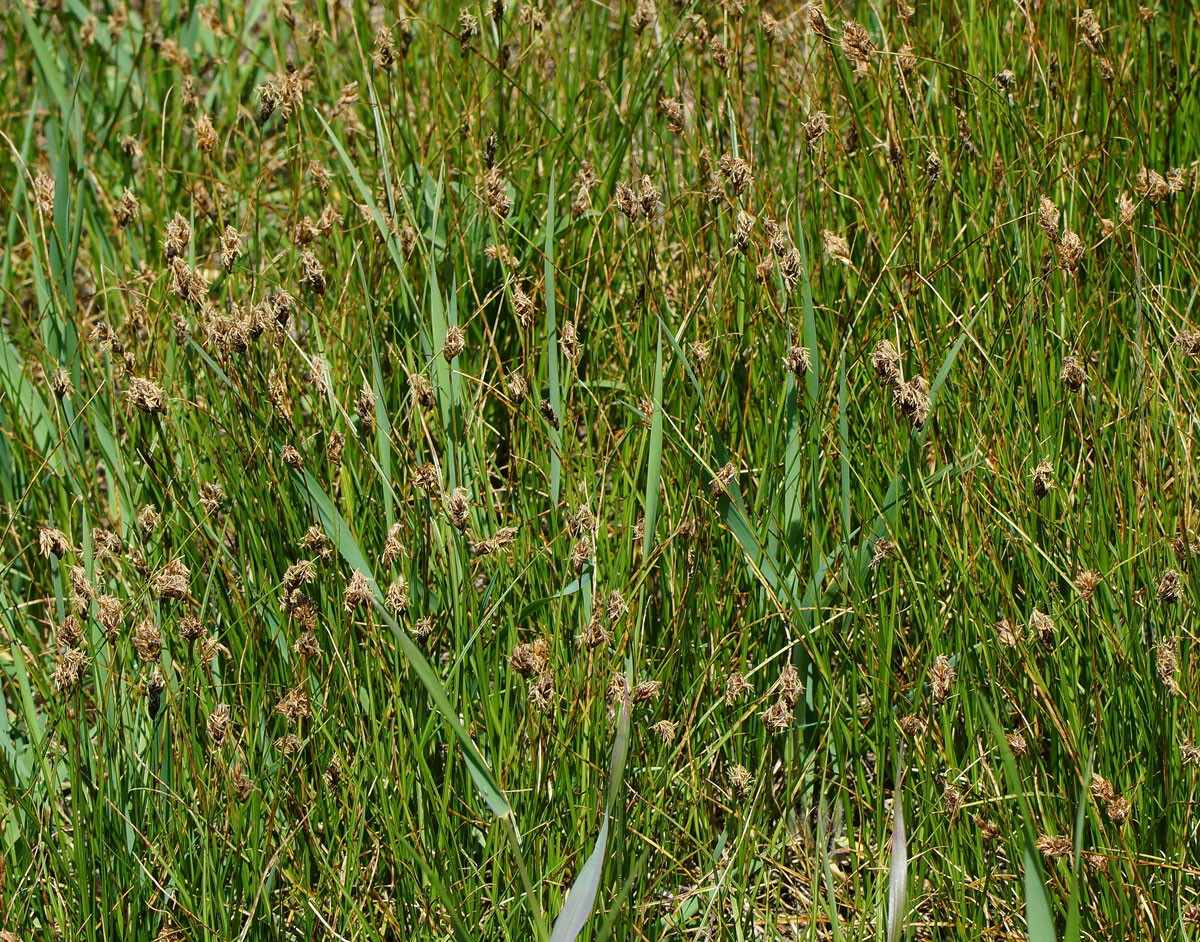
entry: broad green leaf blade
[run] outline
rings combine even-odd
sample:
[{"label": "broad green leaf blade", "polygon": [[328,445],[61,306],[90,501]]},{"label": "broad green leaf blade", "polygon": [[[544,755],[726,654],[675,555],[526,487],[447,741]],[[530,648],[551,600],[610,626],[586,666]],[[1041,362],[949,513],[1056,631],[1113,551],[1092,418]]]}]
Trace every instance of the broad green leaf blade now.
[{"label": "broad green leaf blade", "polygon": [[620,714],[610,767],[610,779],[605,813],[594,849],[577,876],[553,928],[550,942],[574,942],[582,931],[593,909],[603,869],[612,809],[618,794],[628,753],[630,733],[630,704],[627,699]]}]

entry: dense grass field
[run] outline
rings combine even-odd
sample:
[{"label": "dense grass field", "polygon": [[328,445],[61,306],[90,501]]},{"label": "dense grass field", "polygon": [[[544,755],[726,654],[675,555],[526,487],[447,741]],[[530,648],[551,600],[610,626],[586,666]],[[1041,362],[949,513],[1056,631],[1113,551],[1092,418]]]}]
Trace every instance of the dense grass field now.
[{"label": "dense grass field", "polygon": [[425,3],[13,1],[0,5],[0,502],[0,940],[777,940],[1179,939],[1200,938],[1200,678],[1194,668],[1199,539],[1199,23],[1187,4],[1008,2],[860,3]]}]

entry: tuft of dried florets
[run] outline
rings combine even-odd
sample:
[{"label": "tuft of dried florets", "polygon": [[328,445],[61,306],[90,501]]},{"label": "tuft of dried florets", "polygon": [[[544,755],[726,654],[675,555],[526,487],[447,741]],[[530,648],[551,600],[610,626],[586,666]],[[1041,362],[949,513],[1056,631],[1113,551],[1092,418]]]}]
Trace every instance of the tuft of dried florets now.
[{"label": "tuft of dried florets", "polygon": [[823,250],[826,258],[848,266],[852,264],[849,247],[847,240],[841,236],[828,229],[823,229],[821,236]]},{"label": "tuft of dried florets", "polygon": [[373,597],[371,582],[362,571],[355,569],[343,592],[343,603],[346,611],[351,612],[360,607],[369,605]]},{"label": "tuft of dried florets", "polygon": [[956,679],[956,671],[949,658],[945,655],[939,655],[935,660],[934,664],[930,671],[930,688],[934,702],[940,704],[946,700]]},{"label": "tuft of dried florets", "polygon": [[137,219],[140,214],[140,204],[136,196],[129,187],[125,187],[117,203],[116,212],[116,220],[119,227],[124,228]]},{"label": "tuft of dried florets", "polygon": [[1085,602],[1090,601],[1101,582],[1100,574],[1091,569],[1080,569],[1074,581],[1074,585],[1081,599]]},{"label": "tuft of dried florets", "polygon": [[1161,682],[1168,692],[1173,695],[1178,695],[1180,690],[1177,678],[1179,668],[1177,639],[1173,636],[1169,636],[1162,639],[1156,647],[1156,659],[1158,674]]},{"label": "tuft of dried florets", "polygon": [[207,721],[207,733],[214,746],[220,748],[227,736],[229,729],[231,717],[229,704],[219,703],[209,715]]},{"label": "tuft of dried florets", "polygon": [[855,21],[849,20],[843,24],[843,30],[841,38],[841,46],[847,60],[854,68],[857,74],[863,74],[868,70],[871,59],[877,50],[876,46],[865,28]]},{"label": "tuft of dried florets", "polygon": [[1054,474],[1053,466],[1048,459],[1042,459],[1031,473],[1033,492],[1038,499],[1044,498],[1055,485],[1053,478]]},{"label": "tuft of dried florets", "polygon": [[57,691],[64,694],[73,690],[81,685],[88,662],[86,654],[80,649],[68,647],[59,658],[52,675],[52,683]]},{"label": "tuft of dried florets", "polygon": [[444,504],[446,515],[457,530],[464,531],[468,523],[470,506],[469,502],[470,492],[464,487],[460,486],[455,488],[446,496]]},{"label": "tuft of dried florets", "polygon": [[1070,229],[1066,229],[1062,233],[1061,237],[1056,247],[1059,263],[1063,270],[1070,275],[1075,275],[1085,252],[1085,247],[1080,237]]},{"label": "tuft of dried florets", "polygon": [[811,153],[817,150],[821,141],[828,132],[830,128],[829,116],[826,112],[818,110],[812,114],[808,120],[802,124],[802,134],[807,150]]},{"label": "tuft of dried florets", "polygon": [[871,359],[871,363],[880,384],[884,386],[890,386],[898,382],[901,374],[899,366],[900,356],[895,346],[889,340],[881,340],[874,349]]},{"label": "tuft of dried florets", "polygon": [[62,530],[51,527],[41,527],[38,533],[39,550],[42,556],[47,558],[52,555],[58,558],[62,557],[72,550],[69,538]]},{"label": "tuft of dried florets", "polygon": [[745,679],[741,671],[735,670],[728,675],[723,696],[728,707],[734,706],[744,695],[753,691],[752,687]]},{"label": "tuft of dried florets", "polygon": [[1051,616],[1035,607],[1030,618],[1030,629],[1032,633],[1045,648],[1050,649],[1054,648],[1056,637],[1056,625]]},{"label": "tuft of dried florets", "polygon": [[175,557],[163,566],[155,576],[154,581],[155,590],[161,597],[171,599],[181,599],[186,598],[189,592],[189,586],[190,570],[179,557]]},{"label": "tuft of dried florets", "polygon": [[1037,223],[1051,242],[1057,243],[1059,239],[1059,228],[1060,212],[1055,204],[1048,197],[1042,196],[1037,211]]},{"label": "tuft of dried florets", "polygon": [[126,390],[126,400],[142,412],[152,415],[159,414],[165,414],[167,410],[167,401],[164,389],[160,386],[148,379],[137,377],[130,377],[128,386]]},{"label": "tuft of dried florets", "polygon": [[1086,374],[1082,363],[1075,356],[1066,356],[1063,360],[1060,378],[1066,388],[1072,392],[1079,392],[1083,387],[1086,378]]},{"label": "tuft of dried florets", "polygon": [[146,663],[152,663],[158,661],[161,655],[163,646],[161,630],[157,623],[148,618],[139,622],[133,633],[133,644],[139,659]]},{"label": "tuft of dried florets", "polygon": [[769,696],[777,696],[790,709],[795,706],[805,689],[798,672],[793,665],[789,663],[783,668],[778,679],[768,692]]},{"label": "tuft of dried florets", "polygon": [[778,699],[762,712],[759,715],[769,733],[776,734],[786,732],[791,725],[792,717],[791,709],[783,699]]},{"label": "tuft of dried florets", "polygon": [[385,595],[385,605],[392,611],[399,614],[407,611],[410,604],[410,594],[408,584],[403,575],[399,575],[389,585]]},{"label": "tuft of dried florets", "polygon": [[1181,574],[1176,570],[1168,569],[1163,574],[1157,588],[1156,596],[1158,601],[1163,604],[1172,605],[1176,603],[1183,597],[1184,589]]},{"label": "tuft of dried florets", "polygon": [[446,330],[443,343],[442,352],[447,363],[461,354],[465,347],[465,336],[461,328],[456,325],[449,325]]}]

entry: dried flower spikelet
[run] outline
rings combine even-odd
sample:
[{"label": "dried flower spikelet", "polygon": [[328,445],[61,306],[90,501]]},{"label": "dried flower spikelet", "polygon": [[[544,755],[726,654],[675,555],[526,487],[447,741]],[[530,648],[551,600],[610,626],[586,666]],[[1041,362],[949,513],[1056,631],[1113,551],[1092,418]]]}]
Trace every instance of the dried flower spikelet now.
[{"label": "dried flower spikelet", "polygon": [[942,703],[946,700],[957,677],[956,671],[949,658],[945,655],[938,655],[930,672],[930,688],[934,702],[938,704]]},{"label": "dried flower spikelet", "polygon": [[710,491],[714,497],[727,492],[730,485],[735,479],[738,471],[732,462],[727,462],[716,474],[710,482]]},{"label": "dried flower spikelet", "polygon": [[149,379],[137,377],[130,377],[129,382],[125,395],[128,402],[144,413],[152,415],[157,415],[165,414],[167,410],[167,401],[164,389]]},{"label": "dried flower spikelet", "polygon": [[1074,586],[1079,594],[1080,598],[1085,602],[1090,601],[1101,582],[1100,574],[1093,570],[1087,569],[1080,569],[1074,581]]},{"label": "dried flower spikelet", "polygon": [[1037,211],[1037,223],[1051,242],[1057,243],[1059,239],[1059,230],[1060,212],[1056,205],[1047,197],[1042,196]]},{"label": "dried flower spikelet", "polygon": [[1016,81],[1015,73],[1008,68],[997,73],[996,78],[997,86],[1003,91],[1011,90],[1014,86]]},{"label": "dried flower spikelet", "polygon": [[871,363],[879,383],[883,386],[890,386],[896,384],[900,381],[900,356],[895,346],[889,340],[881,340],[874,349],[871,359]]},{"label": "dried flower spikelet", "polygon": [[576,325],[572,321],[568,321],[563,324],[561,334],[559,338],[559,343],[565,357],[573,363],[578,361],[582,349],[582,345],[578,338]]},{"label": "dried flower spikelet", "polygon": [[932,401],[929,395],[929,386],[923,376],[917,375],[906,383],[898,382],[893,386],[893,400],[896,406],[910,421],[914,428],[920,429],[925,426],[931,413]]},{"label": "dried flower spikelet", "polygon": [[550,663],[550,646],[544,638],[538,638],[530,643],[518,643],[510,654],[509,663],[512,670],[526,678],[546,672]]},{"label": "dried flower spikelet", "polygon": [[219,703],[209,715],[207,721],[207,734],[215,747],[220,748],[227,736],[229,729],[231,717],[231,711],[229,705],[225,703]]},{"label": "dried flower spikelet", "polygon": [[1064,357],[1060,374],[1060,379],[1066,388],[1072,392],[1079,392],[1083,387],[1086,377],[1085,370],[1080,360],[1073,356]]},{"label": "dried flower spikelet", "polygon": [[743,158],[734,156],[730,154],[725,154],[718,160],[718,168],[722,176],[732,188],[736,194],[741,195],[753,184],[754,178],[750,165]]},{"label": "dried flower spikelet", "polygon": [[451,325],[446,328],[442,350],[443,356],[448,363],[462,353],[465,347],[465,336],[461,328],[456,325]]},{"label": "dried flower spikelet", "polygon": [[543,398],[539,403],[539,410],[542,416],[549,425],[556,431],[561,431],[561,421],[556,410],[549,399]]},{"label": "dried flower spikelet", "polygon": [[943,169],[943,163],[939,155],[935,151],[930,151],[926,157],[925,166],[926,181],[927,187],[931,188],[935,186],[941,177]]},{"label": "dried flower spikelet", "polygon": [[296,470],[303,470],[304,464],[303,458],[299,450],[290,444],[285,444],[280,451],[280,457],[283,464],[289,468]]},{"label": "dried flower spikelet", "polygon": [[54,212],[55,179],[45,172],[39,172],[34,179],[33,186],[36,207],[40,215],[47,220],[52,220]]},{"label": "dried flower spikelet", "polygon": [[351,612],[360,607],[369,605],[373,597],[370,580],[361,570],[355,569],[343,592],[343,603],[346,611]]},{"label": "dried flower spikelet", "polygon": [[1183,168],[1170,168],[1166,174],[1166,180],[1169,192],[1173,194],[1180,192],[1186,187],[1187,183]]},{"label": "dried flower spikelet", "polygon": [[275,711],[284,717],[287,723],[292,724],[311,717],[312,713],[309,696],[306,690],[298,687],[291,690],[276,704]]},{"label": "dried flower spikelet", "polygon": [[1079,30],[1079,40],[1092,54],[1098,54],[1103,45],[1103,34],[1099,26],[1094,10],[1087,8],[1082,11],[1077,19]]},{"label": "dried flower spikelet", "polygon": [[703,371],[711,355],[711,345],[707,342],[698,340],[689,345],[689,352],[695,364],[697,373]]},{"label": "dried flower spikelet", "polygon": [[154,583],[155,590],[161,597],[176,600],[186,598],[189,592],[189,586],[190,570],[179,557],[175,557],[163,566],[155,576]]},{"label": "dried flower spikelet", "polygon": [[157,623],[148,618],[139,622],[133,631],[133,644],[139,659],[146,663],[152,663],[158,661],[161,655],[163,646],[161,630]]},{"label": "dried flower spikelet", "polygon": [[653,181],[649,175],[643,175],[638,190],[638,199],[641,215],[648,219],[656,219],[662,210],[661,190]]},{"label": "dried flower spikelet", "polygon": [[789,347],[783,359],[783,367],[797,379],[803,379],[812,367],[812,358],[808,352],[808,347],[794,345]]},{"label": "dried flower spikelet", "polygon": [[630,700],[632,704],[638,704],[657,699],[660,695],[662,686],[661,682],[657,680],[643,680],[636,684],[630,693]]},{"label": "dried flower spikelet", "polygon": [[740,671],[734,670],[729,675],[726,681],[724,696],[726,704],[731,707],[740,701],[744,695],[753,691],[752,687],[745,679]]},{"label": "dried flower spikelet", "polygon": [[399,575],[389,585],[385,595],[385,604],[389,610],[399,614],[407,611],[410,604],[410,594],[408,584],[403,575]]},{"label": "dried flower spikelet", "polygon": [[59,658],[52,674],[52,682],[56,691],[63,694],[70,692],[81,685],[88,662],[86,654],[80,649],[68,647]]},{"label": "dried flower spikelet", "polygon": [[849,20],[843,24],[841,40],[841,47],[846,58],[858,74],[863,74],[868,70],[871,59],[877,50],[873,41],[865,28],[855,21]]},{"label": "dried flower spikelet", "polygon": [[606,597],[605,604],[605,613],[610,624],[615,624],[629,611],[628,606],[622,594],[618,590],[614,590]]},{"label": "dried flower spikelet", "polygon": [[1169,568],[1163,574],[1157,588],[1156,595],[1157,600],[1163,604],[1172,605],[1180,601],[1184,593],[1184,588],[1180,572]]},{"label": "dried flower spikelet", "polygon": [[163,243],[163,251],[165,260],[170,261],[175,258],[183,256],[187,251],[192,237],[191,225],[187,219],[177,212],[166,225]]},{"label": "dried flower spikelet", "polygon": [[287,593],[313,582],[316,577],[316,570],[314,564],[307,560],[302,560],[290,565],[283,575],[282,586]]},{"label": "dried flower spikelet", "polygon": [[733,245],[738,252],[744,254],[748,251],[751,244],[755,217],[743,209],[739,209],[735,218],[735,223],[733,235]]},{"label": "dried flower spikelet", "polygon": [[805,689],[798,672],[793,665],[789,663],[782,670],[779,677],[767,694],[771,696],[777,696],[790,709],[795,706]]},{"label": "dried flower spikelet", "polygon": [[300,280],[301,286],[308,289],[314,294],[318,296],[324,295],[327,287],[326,273],[320,260],[310,251],[305,250],[301,255],[302,276]]},{"label": "dried flower spikelet", "polygon": [[1072,276],[1076,273],[1085,251],[1085,247],[1080,237],[1070,229],[1065,229],[1056,247],[1059,263],[1063,270]]},{"label": "dried flower spikelet", "polygon": [[376,408],[376,400],[375,393],[369,384],[365,380],[357,396],[354,405],[354,410],[360,424],[360,428],[363,434],[367,434],[374,429]]},{"label": "dried flower spikelet", "polygon": [[414,473],[413,480],[414,486],[430,495],[440,494],[442,488],[440,475],[435,465],[427,463],[418,467]]},{"label": "dried flower spikelet", "polygon": [[445,499],[445,511],[452,524],[460,531],[465,531],[468,522],[470,505],[469,500],[470,492],[464,487],[460,486],[455,488]]},{"label": "dried flower spikelet", "polygon": [[522,326],[529,326],[532,322],[535,309],[533,300],[522,288],[520,284],[514,284],[512,294],[512,307],[518,321]]},{"label": "dried flower spikelet", "polygon": [[1170,186],[1166,179],[1158,172],[1142,166],[1138,170],[1135,180],[1135,192],[1140,196],[1147,198],[1153,203],[1158,203],[1168,198],[1171,192]]},{"label": "dried flower spikelet", "polygon": [[[55,642],[61,648],[70,648],[78,645],[83,636],[83,627],[79,616],[69,612],[57,628],[55,635]],[[108,598],[106,595],[100,598]]]},{"label": "dried flower spikelet", "polygon": [[899,552],[897,545],[893,542],[885,538],[881,537],[874,541],[872,556],[869,565],[870,571],[876,571],[887,561],[898,556]]},{"label": "dried flower spikelet", "polygon": [[812,114],[808,120],[802,124],[802,134],[807,150],[811,153],[817,150],[822,140],[830,128],[829,116],[826,112],[818,110]]},{"label": "dried flower spikelet", "polygon": [[1169,636],[1162,639],[1156,647],[1156,659],[1159,678],[1169,694],[1176,695],[1180,693],[1177,676],[1179,670],[1178,657],[1178,642],[1174,636]]},{"label": "dried flower spikelet", "polygon": [[727,777],[731,786],[739,797],[739,798],[744,799],[748,797],[751,791],[752,783],[752,778],[749,772],[744,766],[739,764],[732,767],[727,771]]},{"label": "dried flower spikelet", "polygon": [[1038,499],[1044,498],[1055,485],[1053,478],[1054,473],[1053,466],[1048,459],[1042,459],[1031,473],[1033,492]]},{"label": "dried flower spikelet", "polygon": [[636,34],[640,36],[648,29],[653,30],[657,23],[657,11],[653,0],[639,0],[631,17],[630,23]]},{"label": "dried flower spikelet", "polygon": [[397,521],[389,529],[385,539],[381,560],[384,567],[389,568],[395,564],[401,557],[403,550],[400,538],[401,524]]},{"label": "dried flower spikelet", "polygon": [[69,538],[62,530],[51,527],[41,527],[38,532],[39,551],[44,558],[52,555],[60,559],[72,550]]},{"label": "dried flower spikelet", "polygon": [[156,531],[161,524],[162,519],[157,507],[153,504],[146,504],[139,509],[136,516],[136,521],[139,529],[145,537],[148,537]]},{"label": "dried flower spikelet", "polygon": [[1025,737],[1019,732],[1006,733],[1006,741],[1011,751],[1015,757],[1020,758],[1026,755],[1028,751],[1028,746]]},{"label": "dried flower spikelet", "polygon": [[674,133],[682,133],[684,129],[684,110],[682,102],[676,99],[663,96],[658,99],[659,111],[665,119],[668,129]]},{"label": "dried flower spikelet", "polygon": [[372,63],[378,71],[390,71],[394,68],[397,58],[391,27],[380,25],[375,34],[374,46],[372,54]]},{"label": "dried flower spikelet", "polygon": [[1031,614],[1029,627],[1032,633],[1045,648],[1050,649],[1054,647],[1056,636],[1056,628],[1055,623],[1051,616],[1036,607]]},{"label": "dried flower spikelet", "polygon": [[1120,225],[1129,226],[1133,222],[1136,211],[1136,205],[1126,193],[1122,192],[1118,197],[1117,202],[1117,207],[1118,221]]},{"label": "dried flower spikelet", "polygon": [[826,258],[848,266],[852,264],[849,246],[847,240],[828,229],[823,229],[821,236],[823,250]]},{"label": "dried flower spikelet", "polygon": [[574,571],[580,572],[592,557],[593,551],[593,544],[592,537],[588,534],[584,534],[578,538],[573,547],[570,559],[570,563]]},{"label": "dried flower spikelet", "polygon": [[204,637],[205,631],[203,624],[197,616],[189,615],[181,619],[178,626],[178,632],[181,639],[186,642],[191,643],[199,640]]},{"label": "dried flower spikelet", "polygon": [[585,647],[591,650],[610,643],[612,639],[612,633],[601,623],[599,611],[596,609],[578,637],[579,642]]},{"label": "dried flower spikelet", "polygon": [[669,720],[664,719],[657,722],[651,726],[651,730],[656,734],[665,745],[669,745],[673,743],[677,735],[678,724]]},{"label": "dried flower spikelet", "polygon": [[488,173],[485,179],[485,201],[490,211],[499,219],[505,219],[512,212],[513,202],[508,193],[508,188],[498,168],[493,167]]},{"label": "dried flower spikelet", "polygon": [[419,641],[425,641],[433,635],[435,624],[433,614],[422,617],[413,624],[412,634]]},{"label": "dried flower spikelet", "polygon": [[1181,761],[1184,766],[1200,767],[1200,746],[1185,741],[1180,745]]},{"label": "dried flower spikelet", "polygon": [[241,233],[231,225],[226,225],[221,237],[221,243],[220,256],[222,264],[226,271],[231,271],[234,264],[243,254],[243,246]]},{"label": "dried flower spikelet", "polygon": [[942,796],[943,808],[952,821],[957,819],[961,810],[963,799],[961,792],[948,782],[944,788]]},{"label": "dried flower spikelet", "polygon": [[468,53],[472,45],[480,34],[480,26],[477,18],[467,10],[464,9],[460,14],[457,21],[457,33],[461,51],[464,56]]},{"label": "dried flower spikelet", "polygon": [[518,405],[524,401],[528,396],[530,391],[528,382],[522,374],[518,373],[510,373],[506,379],[506,388],[509,399],[515,404]]},{"label": "dried flower spikelet", "polygon": [[198,500],[203,510],[210,515],[214,515],[219,511],[223,497],[223,486],[217,481],[203,482],[199,491]]},{"label": "dried flower spikelet", "polygon": [[779,734],[787,731],[791,724],[792,718],[791,710],[786,702],[782,699],[778,699],[758,715],[769,733],[774,734]]},{"label": "dried flower spikelet", "polygon": [[117,203],[116,212],[116,220],[119,227],[124,228],[137,219],[140,214],[140,203],[136,196],[129,187],[125,187]]},{"label": "dried flower spikelet", "polygon": [[1122,827],[1126,824],[1130,817],[1132,812],[1132,805],[1128,798],[1122,796],[1118,796],[1112,801],[1108,803],[1105,810],[1107,815],[1112,823],[1118,827]]},{"label": "dried flower spikelet", "polygon": [[1074,848],[1072,840],[1065,835],[1049,835],[1043,834],[1036,839],[1036,848],[1048,859],[1053,859],[1069,857],[1073,854]]}]

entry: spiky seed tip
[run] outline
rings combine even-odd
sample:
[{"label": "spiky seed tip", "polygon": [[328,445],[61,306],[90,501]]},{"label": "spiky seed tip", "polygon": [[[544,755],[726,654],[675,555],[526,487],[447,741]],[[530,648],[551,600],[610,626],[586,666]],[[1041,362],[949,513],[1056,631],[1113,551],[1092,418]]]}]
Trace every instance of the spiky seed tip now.
[{"label": "spiky seed tip", "polygon": [[1056,205],[1047,196],[1041,196],[1037,212],[1037,223],[1051,242],[1057,243],[1059,239],[1059,225],[1060,213]]},{"label": "spiky seed tip", "polygon": [[890,386],[900,381],[900,355],[894,344],[887,340],[881,340],[874,349],[870,360],[880,386]]},{"label": "spiky seed tip", "polygon": [[549,399],[543,398],[539,403],[539,410],[542,416],[549,425],[556,431],[561,431],[561,421],[553,405]]},{"label": "spiky seed tip", "polygon": [[1006,734],[1006,741],[1010,750],[1015,757],[1019,758],[1023,757],[1027,754],[1028,748],[1025,737],[1019,732],[1014,731]]},{"label": "spiky seed tip", "polygon": [[772,734],[779,734],[787,731],[791,724],[792,718],[791,710],[786,702],[782,699],[778,699],[767,708],[759,714],[768,732]]},{"label": "spiky seed tip", "polygon": [[410,597],[408,584],[403,575],[399,576],[389,584],[385,597],[385,604],[392,611],[399,614],[407,611],[410,604]]},{"label": "spiky seed tip", "polygon": [[716,474],[710,482],[710,491],[714,497],[727,492],[737,475],[737,470],[734,464],[730,461],[725,464]]}]

